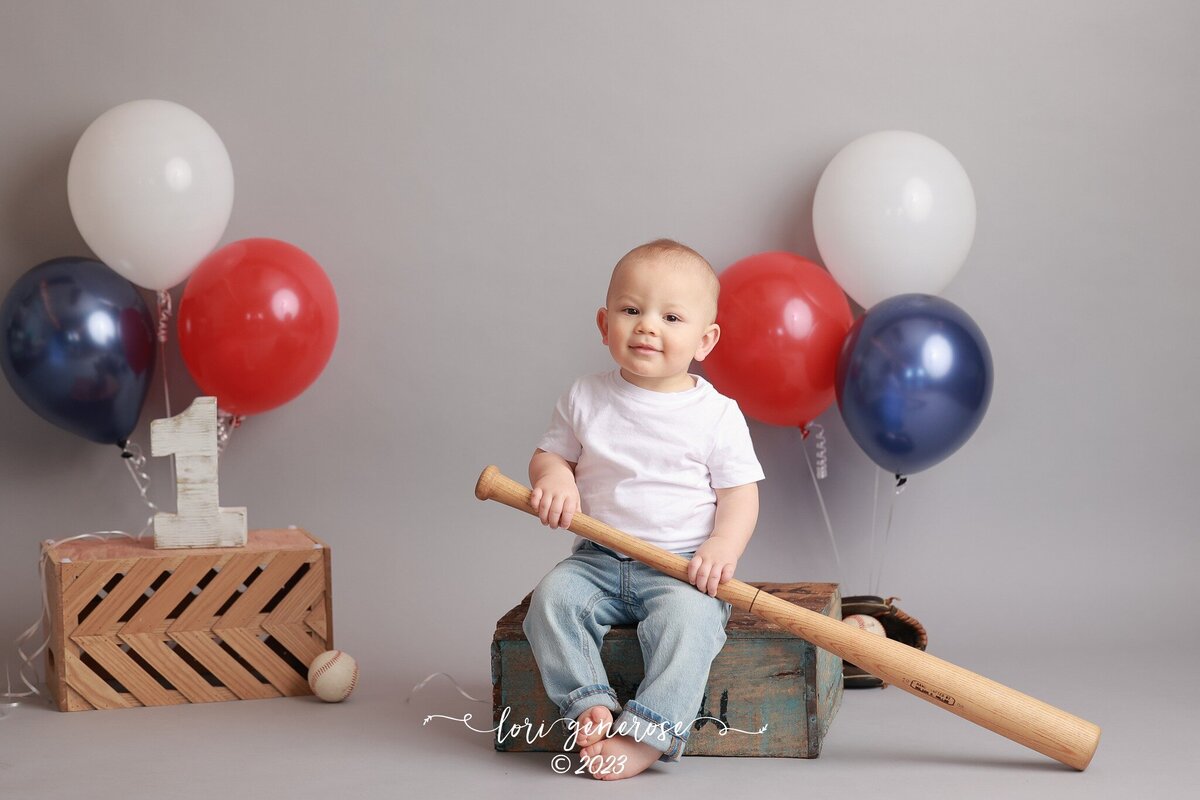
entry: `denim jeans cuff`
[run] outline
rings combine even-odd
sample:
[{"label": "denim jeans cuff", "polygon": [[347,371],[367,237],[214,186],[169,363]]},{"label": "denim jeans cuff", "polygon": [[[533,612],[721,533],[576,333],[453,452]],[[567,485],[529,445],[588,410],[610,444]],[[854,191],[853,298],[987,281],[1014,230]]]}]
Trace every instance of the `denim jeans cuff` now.
[{"label": "denim jeans cuff", "polygon": [[568,695],[561,708],[562,718],[573,721],[587,709],[597,705],[603,705],[615,714],[621,711],[615,692],[611,687],[605,684],[593,684],[575,690]]},{"label": "denim jeans cuff", "polygon": [[682,756],[687,740],[689,723],[674,723],[635,701],[631,700],[613,725],[613,735],[628,735],[663,752],[660,761],[678,761]]}]

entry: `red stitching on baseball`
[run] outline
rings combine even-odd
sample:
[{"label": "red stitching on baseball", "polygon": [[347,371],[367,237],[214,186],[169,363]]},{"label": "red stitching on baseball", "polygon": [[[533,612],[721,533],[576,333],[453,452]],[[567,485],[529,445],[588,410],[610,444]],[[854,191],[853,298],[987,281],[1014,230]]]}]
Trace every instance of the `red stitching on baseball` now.
[{"label": "red stitching on baseball", "polygon": [[309,679],[311,683],[315,684],[321,676],[331,668],[338,660],[343,652],[339,650],[334,650],[334,656],[328,660],[325,664],[321,665],[316,671],[310,674]]}]

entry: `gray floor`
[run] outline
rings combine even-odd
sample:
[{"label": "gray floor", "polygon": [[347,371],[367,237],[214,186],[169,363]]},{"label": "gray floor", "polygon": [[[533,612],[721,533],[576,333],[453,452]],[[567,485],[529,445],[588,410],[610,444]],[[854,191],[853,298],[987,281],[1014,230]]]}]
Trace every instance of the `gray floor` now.
[{"label": "gray floor", "polygon": [[[1033,651],[1019,655],[953,656],[962,665],[1099,723],[1105,735],[1090,768],[1081,774],[893,689],[848,692],[818,760],[687,758],[677,765],[657,765],[638,779],[605,784],[551,771],[552,755],[495,753],[488,734],[472,732],[460,722],[437,718],[423,726],[425,716],[472,717],[472,726],[490,728],[490,707],[463,699],[445,679],[435,679],[406,704],[405,697],[423,674],[365,674],[360,690],[343,705],[326,705],[304,698],[153,709],[63,714],[34,703],[19,707],[0,720],[0,784],[4,798],[204,798],[218,796],[367,799],[424,796],[510,798],[560,791],[614,795],[652,790],[667,798],[735,788],[740,796],[763,790],[815,797],[926,798],[930,796],[1094,798],[1194,796],[1197,782],[1188,765],[1200,745],[1192,720],[1200,709],[1200,686],[1189,678],[1199,655],[1193,643],[1170,652],[1121,651],[1119,644],[1101,652]],[[449,668],[471,695],[488,697],[486,663]]]}]

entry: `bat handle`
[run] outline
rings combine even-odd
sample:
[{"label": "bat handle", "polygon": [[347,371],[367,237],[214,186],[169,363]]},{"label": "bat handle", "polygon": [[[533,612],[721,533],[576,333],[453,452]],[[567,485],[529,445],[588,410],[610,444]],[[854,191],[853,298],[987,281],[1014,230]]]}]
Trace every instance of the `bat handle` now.
[{"label": "bat handle", "polygon": [[[688,559],[655,546],[577,511],[568,530],[582,537],[647,564],[677,579],[688,582]],[[496,466],[488,466],[481,474],[476,486],[475,495],[480,500],[494,500],[531,515],[538,516],[529,502],[532,492],[529,488],[506,476]],[[734,580],[721,585],[716,596],[742,609],[750,610],[757,590],[742,582]]]},{"label": "bat handle", "polygon": [[530,500],[532,493],[531,489],[505,475],[493,464],[484,469],[479,478],[475,490],[475,496],[480,500],[494,500],[518,510],[531,514],[536,513],[531,505]]},{"label": "bat handle", "polygon": [[497,466],[489,465],[482,471],[475,488],[475,496],[480,500],[499,499],[496,493],[502,485],[511,492],[513,486],[522,491],[517,494],[524,493],[526,501],[524,505],[528,506],[528,499],[531,491],[504,476]]}]

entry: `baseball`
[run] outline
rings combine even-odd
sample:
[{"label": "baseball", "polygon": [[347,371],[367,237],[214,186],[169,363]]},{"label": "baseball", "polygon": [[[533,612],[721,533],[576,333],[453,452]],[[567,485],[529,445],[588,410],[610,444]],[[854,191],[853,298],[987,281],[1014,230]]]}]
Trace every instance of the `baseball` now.
[{"label": "baseball", "polygon": [[856,614],[844,618],[843,621],[860,629],[881,636],[886,636],[885,630],[882,624],[874,617],[867,615]]},{"label": "baseball", "polygon": [[345,652],[338,650],[324,651],[312,661],[309,667],[308,682],[315,695],[325,702],[335,703],[345,700],[353,691],[358,681],[359,669],[355,659]]}]

